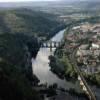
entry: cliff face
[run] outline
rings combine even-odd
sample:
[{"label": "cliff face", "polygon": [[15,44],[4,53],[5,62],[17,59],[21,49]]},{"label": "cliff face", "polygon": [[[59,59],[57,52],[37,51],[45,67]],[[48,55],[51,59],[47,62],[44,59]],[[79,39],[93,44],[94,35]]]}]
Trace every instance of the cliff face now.
[{"label": "cliff face", "polygon": [[[3,100],[34,100],[32,99],[37,100],[39,99],[37,95],[36,91],[32,90],[31,87],[34,84],[32,83],[36,84],[38,83],[38,79],[32,74],[31,59],[32,56],[35,57],[37,52],[33,47],[37,46],[37,51],[39,46],[35,38],[32,38],[27,36],[21,35],[3,34],[4,35],[0,35],[0,99]],[[34,54],[31,52],[32,50],[34,53]],[[35,43],[34,41],[35,39]]]},{"label": "cliff face", "polygon": [[35,44],[34,41],[27,42],[29,43],[27,45],[26,43],[24,50],[25,48],[24,61],[25,67],[24,67],[28,77],[31,83],[32,86],[33,84],[36,85],[38,85],[36,84],[40,81],[35,77],[37,76],[33,75],[32,67],[32,63],[31,60],[32,62],[32,57],[35,58],[37,54],[40,47],[40,45],[36,40],[35,38]]}]

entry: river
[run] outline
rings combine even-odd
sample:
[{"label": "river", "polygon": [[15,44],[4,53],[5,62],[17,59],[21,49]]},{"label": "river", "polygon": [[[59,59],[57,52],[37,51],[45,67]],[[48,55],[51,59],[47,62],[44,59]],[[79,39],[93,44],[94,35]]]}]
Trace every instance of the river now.
[{"label": "river", "polygon": [[[50,49],[48,48],[40,48],[40,49],[37,55],[36,59],[32,59],[32,63],[33,73],[37,76],[40,81],[40,85],[41,84],[47,83],[49,85],[53,85],[51,84],[57,83],[59,88],[60,87],[67,89],[74,88],[77,90],[80,90],[78,89],[79,85],[76,81],[76,84],[75,84],[71,82],[67,81],[64,79],[63,80],[61,79],[56,75],[52,72],[51,72],[49,64],[49,59],[48,58],[51,54]],[[64,36],[65,29],[60,31],[50,40],[53,41],[58,41],[58,42],[62,40],[63,38],[63,34]],[[52,54],[53,54],[56,48],[54,50],[53,48]]]}]

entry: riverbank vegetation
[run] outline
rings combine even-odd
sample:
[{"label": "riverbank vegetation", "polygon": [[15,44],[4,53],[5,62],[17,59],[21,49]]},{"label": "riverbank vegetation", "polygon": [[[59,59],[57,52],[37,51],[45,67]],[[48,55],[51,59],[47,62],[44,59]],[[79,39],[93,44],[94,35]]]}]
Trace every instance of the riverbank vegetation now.
[{"label": "riverbank vegetation", "polygon": [[51,71],[52,71],[57,74],[60,78],[65,78],[66,80],[75,81],[75,80],[77,77],[77,75],[73,68],[73,67],[69,62],[68,58],[64,57],[59,59],[59,58],[54,56],[50,56],[49,58],[51,62],[50,61]]},{"label": "riverbank vegetation", "polygon": [[83,74],[87,81],[90,85],[94,85],[98,87],[99,89],[100,87],[100,71],[99,73],[95,73],[91,75],[84,73]]}]

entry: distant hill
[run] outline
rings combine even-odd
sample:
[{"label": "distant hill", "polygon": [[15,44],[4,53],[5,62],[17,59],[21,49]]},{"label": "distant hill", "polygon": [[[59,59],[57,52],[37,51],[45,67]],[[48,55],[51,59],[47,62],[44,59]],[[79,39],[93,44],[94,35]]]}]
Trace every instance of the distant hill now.
[{"label": "distant hill", "polygon": [[100,1],[98,0],[97,1],[95,0],[91,1],[93,0],[89,0],[85,1],[87,0],[83,1],[85,0],[78,2],[76,5],[84,8],[88,10],[89,9],[93,10],[94,9],[100,9]]},{"label": "distant hill", "polygon": [[33,11],[28,9],[22,8],[24,9],[7,10],[0,11],[0,23],[1,21],[0,28],[0,34],[4,33],[19,34],[32,35],[49,37],[54,34],[55,34],[55,32],[59,31],[64,25],[60,23],[60,22],[56,20],[58,18],[55,16],[50,14],[39,12]]}]

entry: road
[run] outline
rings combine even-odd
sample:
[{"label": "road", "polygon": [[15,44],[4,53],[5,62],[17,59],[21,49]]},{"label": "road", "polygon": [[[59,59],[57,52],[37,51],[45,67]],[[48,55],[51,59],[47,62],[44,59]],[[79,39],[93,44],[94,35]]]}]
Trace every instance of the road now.
[{"label": "road", "polygon": [[73,52],[71,56],[71,60],[73,63],[73,65],[77,72],[80,77],[81,77],[82,81],[84,84],[89,94],[88,95],[90,100],[96,100],[95,94],[93,92],[90,88],[85,79],[83,76],[81,71],[77,65],[75,55],[78,49],[77,47]]}]

